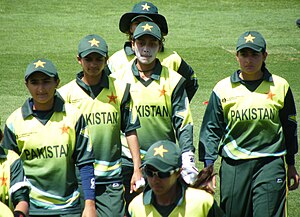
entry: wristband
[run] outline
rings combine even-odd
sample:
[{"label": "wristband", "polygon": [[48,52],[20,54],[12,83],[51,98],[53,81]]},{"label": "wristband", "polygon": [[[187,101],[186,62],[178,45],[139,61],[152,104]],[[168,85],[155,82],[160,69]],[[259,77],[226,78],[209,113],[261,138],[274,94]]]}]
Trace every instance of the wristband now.
[{"label": "wristband", "polygon": [[18,210],[14,211],[14,217],[26,217],[26,215],[21,211]]}]

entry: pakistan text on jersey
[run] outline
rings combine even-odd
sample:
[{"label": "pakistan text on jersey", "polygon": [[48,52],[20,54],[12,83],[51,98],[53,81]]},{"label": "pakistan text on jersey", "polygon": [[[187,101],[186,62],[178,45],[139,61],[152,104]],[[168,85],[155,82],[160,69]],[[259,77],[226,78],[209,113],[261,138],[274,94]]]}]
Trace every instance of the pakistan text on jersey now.
[{"label": "pakistan text on jersey", "polygon": [[267,109],[268,108],[253,108],[249,109],[233,110],[230,111],[230,113],[231,119],[238,120],[250,120],[261,119],[259,120],[267,119],[272,120],[274,119],[276,114],[276,110],[271,108]]},{"label": "pakistan text on jersey", "polygon": [[139,105],[141,106],[136,106],[136,107],[138,114],[139,117],[153,117],[158,116],[165,117],[169,117],[169,113],[167,108],[166,106],[148,105]]},{"label": "pakistan text on jersey", "polygon": [[25,149],[24,151],[26,159],[27,160],[31,160],[37,158],[41,159],[50,158],[56,158],[67,157],[68,155],[68,145],[57,145],[53,146],[45,146],[40,148],[32,149]]},{"label": "pakistan text on jersey", "polygon": [[97,113],[93,113],[85,114],[85,120],[88,126],[89,125],[108,124],[114,124],[118,123],[118,113],[116,112],[95,112]]}]

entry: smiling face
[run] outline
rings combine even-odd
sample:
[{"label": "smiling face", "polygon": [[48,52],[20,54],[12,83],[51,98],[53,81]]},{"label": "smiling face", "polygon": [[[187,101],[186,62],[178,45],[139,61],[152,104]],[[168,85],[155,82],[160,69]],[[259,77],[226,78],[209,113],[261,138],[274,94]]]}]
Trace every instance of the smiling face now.
[{"label": "smiling face", "polygon": [[34,110],[44,110],[44,111],[52,109],[54,102],[54,97],[55,91],[57,87],[59,84],[59,79],[56,79],[45,74],[41,72],[34,72],[33,74],[29,76],[29,77],[25,83],[33,99],[34,105]]},{"label": "smiling face", "polygon": [[241,75],[244,81],[245,80],[257,80],[261,78],[263,73],[261,70],[262,65],[264,61],[265,61],[267,56],[267,52],[258,52],[253,50],[249,48],[245,48],[237,52],[236,57],[236,58],[239,63],[241,71]]}]

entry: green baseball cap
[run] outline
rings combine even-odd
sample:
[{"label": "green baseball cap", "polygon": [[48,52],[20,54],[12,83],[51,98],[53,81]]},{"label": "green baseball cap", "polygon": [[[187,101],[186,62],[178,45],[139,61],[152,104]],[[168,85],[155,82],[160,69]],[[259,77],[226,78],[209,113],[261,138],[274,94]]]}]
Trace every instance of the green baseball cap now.
[{"label": "green baseball cap", "polygon": [[149,148],[145,156],[142,166],[150,165],[154,167],[158,170],[162,172],[168,172],[175,169],[182,167],[181,151],[178,146],[178,145],[173,142],[167,140],[163,140],[155,143]]},{"label": "green baseball cap", "polygon": [[25,72],[25,79],[26,81],[29,77],[31,75],[36,72],[41,72],[45,74],[50,77],[59,78],[58,75],[58,73],[53,63],[49,60],[42,58],[35,60],[28,65]]},{"label": "green baseball cap", "polygon": [[266,42],[262,35],[259,32],[255,31],[247,31],[240,36],[238,40],[236,50],[237,52],[244,48],[249,48],[254,50],[258,52],[266,51]]},{"label": "green baseball cap", "polygon": [[156,24],[153,22],[141,22],[136,28],[133,35],[133,38],[136,39],[144,35],[149,35],[153,36],[159,40],[161,41],[162,39],[162,34],[160,29],[157,24]]},{"label": "green baseball cap", "polygon": [[167,22],[164,16],[158,13],[158,9],[155,5],[150,2],[144,1],[143,1],[134,5],[132,11],[124,14],[121,17],[119,23],[119,28],[121,32],[125,33],[129,33],[131,23],[136,19],[140,17],[146,18],[148,21],[152,21],[158,24],[159,25],[164,36],[168,34],[168,27]]},{"label": "green baseball cap", "polygon": [[108,53],[108,47],[104,39],[98,35],[96,34],[90,34],[81,39],[78,46],[78,54],[80,57],[84,57],[94,52],[99,54],[105,57],[107,57]]}]

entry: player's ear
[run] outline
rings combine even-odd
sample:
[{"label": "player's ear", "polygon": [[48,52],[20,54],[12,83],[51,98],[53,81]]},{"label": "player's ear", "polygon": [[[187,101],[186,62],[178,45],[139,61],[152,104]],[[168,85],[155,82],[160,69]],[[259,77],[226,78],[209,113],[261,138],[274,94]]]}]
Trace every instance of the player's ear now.
[{"label": "player's ear", "polygon": [[265,51],[264,53],[263,51],[263,57],[264,61],[265,61],[268,55],[269,54]]},{"label": "player's ear", "polygon": [[82,59],[78,54],[77,56],[76,59],[77,57],[77,61],[80,65],[82,63]]},{"label": "player's ear", "polygon": [[237,61],[239,62],[238,53],[237,51],[235,56]]},{"label": "player's ear", "polygon": [[60,83],[60,79],[57,79],[56,82],[56,89],[58,87]]},{"label": "player's ear", "polygon": [[131,41],[132,50],[136,49],[135,48],[135,42],[136,41],[132,40]]},{"label": "player's ear", "polygon": [[159,52],[161,52],[163,45],[163,44],[160,40],[159,47]]}]

